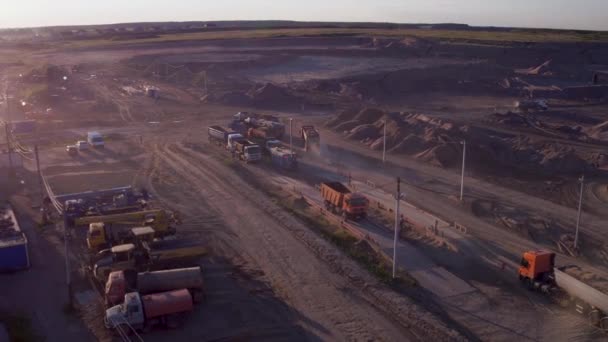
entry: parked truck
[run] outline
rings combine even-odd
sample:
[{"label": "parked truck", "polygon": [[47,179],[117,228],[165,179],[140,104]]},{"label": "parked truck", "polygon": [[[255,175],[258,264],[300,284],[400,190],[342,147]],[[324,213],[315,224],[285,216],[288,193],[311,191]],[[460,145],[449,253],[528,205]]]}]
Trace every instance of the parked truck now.
[{"label": "parked truck", "polygon": [[288,170],[292,170],[296,169],[298,165],[297,160],[297,155],[293,152],[286,148],[280,146],[274,147],[269,148],[271,161],[274,166],[277,167]]},{"label": "parked truck", "polygon": [[121,304],[126,293],[133,292],[137,292],[143,295],[179,289],[188,289],[195,303],[202,301],[204,292],[202,274],[200,267],[191,267],[189,268],[180,268],[148,272],[138,272],[135,270],[124,270],[111,272],[105,286],[105,301],[107,306],[112,306]]},{"label": "parked truck", "polygon": [[150,226],[156,231],[168,231],[172,230],[171,225],[178,222],[177,218],[171,213],[163,209],[157,209],[153,210],[149,210],[130,212],[118,214],[91,216],[86,216],[75,219],[74,224],[77,226],[82,226],[97,222],[102,222],[106,224],[112,224],[116,223],[137,225],[142,226]]},{"label": "parked truck", "polygon": [[194,306],[192,297],[190,293],[186,288],[177,290],[147,295],[142,295],[137,292],[126,293],[122,304],[111,307],[106,310],[104,321],[104,325],[109,329],[120,329],[128,333],[132,328],[138,331],[150,331],[153,326],[158,325],[163,325],[172,328],[179,327],[184,315],[192,311]]},{"label": "parked truck", "polygon": [[301,137],[304,142],[304,148],[306,152],[309,152],[311,148],[316,147],[318,149],[320,142],[320,136],[318,131],[311,125],[305,125],[301,127]]},{"label": "parked truck", "polygon": [[261,160],[262,154],[260,146],[248,140],[244,139],[236,141],[234,145],[235,149],[234,151],[238,157],[240,159],[248,163],[252,162],[256,162]]},{"label": "parked truck", "polygon": [[250,128],[259,129],[264,130],[266,135],[281,139],[285,133],[285,125],[280,122],[278,118],[270,115],[262,115],[254,113],[244,112],[239,112],[234,116],[231,128],[247,135]]},{"label": "parked truck", "polygon": [[154,241],[149,243],[145,242],[140,245],[130,244],[117,245],[108,250],[100,251],[101,256],[94,264],[92,270],[95,278],[100,282],[105,284],[106,280],[111,272],[121,270],[134,269],[141,271],[171,267],[196,266],[198,258],[206,253],[206,249],[198,243],[188,240],[182,239],[180,240],[166,240]]},{"label": "parked truck", "polygon": [[229,129],[216,125],[208,127],[208,139],[210,143],[216,144],[220,146],[226,147],[228,143],[228,135],[237,133]]},{"label": "parked truck", "polygon": [[136,238],[137,234],[133,233],[140,228],[147,228],[151,232],[152,238],[162,238],[176,234],[176,229],[168,225],[157,225],[149,227],[139,227],[137,223],[113,223],[95,222],[90,224],[86,239],[89,250],[93,252],[118,244],[133,243],[137,243]]},{"label": "parked truck", "polygon": [[555,253],[547,251],[528,251],[523,254],[518,271],[520,281],[530,290],[536,290],[549,295],[554,299],[563,304],[567,305],[575,309],[579,313],[587,317],[590,323],[606,331],[608,330],[608,296],[607,294],[576,278],[565,272],[570,266],[560,267],[555,267]]},{"label": "parked truck", "polygon": [[326,209],[342,216],[346,219],[362,219],[366,217],[369,204],[368,198],[360,194],[351,192],[346,186],[338,182],[325,182],[320,184],[320,190],[324,203]]}]

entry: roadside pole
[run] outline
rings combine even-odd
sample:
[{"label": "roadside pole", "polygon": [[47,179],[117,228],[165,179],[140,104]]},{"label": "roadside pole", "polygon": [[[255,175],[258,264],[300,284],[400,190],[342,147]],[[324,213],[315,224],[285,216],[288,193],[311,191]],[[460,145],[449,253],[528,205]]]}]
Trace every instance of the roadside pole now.
[{"label": "roadside pole", "polygon": [[39,181],[40,192],[41,200],[41,206],[43,206],[44,200],[44,189],[42,175],[40,167],[39,158],[38,148],[38,144],[36,144],[34,149],[35,153],[36,162],[37,170]]},{"label": "roadside pole", "polygon": [[584,187],[584,175],[582,175],[579,179],[579,180],[581,184],[579,201],[577,217],[575,234],[574,245],[575,250],[578,249],[578,244],[579,228],[581,216],[582,206]]},{"label": "roadside pole", "polygon": [[66,284],[67,288],[68,300],[70,304],[72,303],[71,290],[71,275],[68,250],[68,232],[67,234],[68,227],[65,221],[64,224],[64,249],[65,257],[66,279]]},{"label": "roadside pole", "polygon": [[289,118],[290,128],[289,126],[290,140],[290,153],[293,153],[292,142],[292,125],[293,119],[291,118]]},{"label": "roadside pole", "polygon": [[383,131],[384,129],[383,138],[383,153],[382,158],[383,164],[385,163],[386,149],[386,120],[384,120],[384,125]]},{"label": "roadside pole", "polygon": [[400,187],[400,179],[398,176],[397,181],[396,203],[394,231],[393,254],[392,279],[396,278],[396,268],[397,248],[397,244],[399,229],[399,212],[401,196]]},{"label": "roadside pole", "polygon": [[466,140],[462,140],[463,150],[462,165],[461,178],[460,197],[460,201],[463,201],[464,185],[464,177],[465,167],[466,147]]}]

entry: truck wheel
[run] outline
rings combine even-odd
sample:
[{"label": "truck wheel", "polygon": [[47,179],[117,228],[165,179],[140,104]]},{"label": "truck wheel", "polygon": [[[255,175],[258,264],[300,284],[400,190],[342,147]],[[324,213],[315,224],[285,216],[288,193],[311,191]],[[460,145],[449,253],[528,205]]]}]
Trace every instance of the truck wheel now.
[{"label": "truck wheel", "polygon": [[125,336],[123,335],[130,336],[133,334],[133,331],[129,325],[122,323],[118,325],[117,325],[115,329],[114,328],[114,333],[119,336]]},{"label": "truck wheel", "polygon": [[601,318],[600,323],[599,325],[602,330],[604,330],[604,332],[608,332],[608,316],[605,316]]},{"label": "truck wheel", "polygon": [[600,310],[596,309],[592,309],[589,313],[588,315],[589,323],[595,326],[599,327],[601,322],[602,314]]}]

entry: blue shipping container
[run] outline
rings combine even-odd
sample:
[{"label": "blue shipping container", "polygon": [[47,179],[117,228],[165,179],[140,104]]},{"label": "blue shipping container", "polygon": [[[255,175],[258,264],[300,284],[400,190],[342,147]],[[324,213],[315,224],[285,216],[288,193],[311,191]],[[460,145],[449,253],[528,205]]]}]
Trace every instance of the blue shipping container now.
[{"label": "blue shipping container", "polygon": [[30,264],[28,249],[28,242],[26,237],[21,230],[11,207],[8,203],[5,205],[0,205],[0,272],[10,272],[28,268]]},{"label": "blue shipping container", "polygon": [[10,272],[29,268],[30,264],[27,243],[27,239],[23,236],[12,239],[4,239],[0,240],[0,272]]}]

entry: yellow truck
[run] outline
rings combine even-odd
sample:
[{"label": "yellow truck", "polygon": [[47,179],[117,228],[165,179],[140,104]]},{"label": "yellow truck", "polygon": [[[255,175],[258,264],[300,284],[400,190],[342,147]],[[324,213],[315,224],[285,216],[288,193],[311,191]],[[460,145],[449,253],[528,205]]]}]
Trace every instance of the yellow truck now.
[{"label": "yellow truck", "polygon": [[79,217],[74,220],[76,226],[87,226],[92,223],[101,222],[108,224],[112,224],[116,223],[123,224],[129,224],[143,226],[149,226],[158,231],[170,230],[170,225],[178,221],[173,213],[169,213],[163,209],[156,209],[154,210],[148,210],[115,214],[106,215],[90,216]]},{"label": "yellow truck", "polygon": [[109,248],[114,245],[120,244],[133,243],[137,244],[143,241],[153,241],[154,238],[160,238],[175,234],[175,230],[170,227],[163,226],[161,230],[156,230],[151,227],[138,227],[131,224],[117,224],[98,222],[90,223],[86,241],[90,252],[96,252],[102,249]]},{"label": "yellow truck", "polygon": [[165,240],[149,242],[144,242],[137,246],[133,243],[114,246],[109,250],[101,252],[102,256],[93,266],[93,274],[96,279],[102,283],[105,283],[110,273],[114,271],[133,269],[140,271],[159,269],[170,267],[177,267],[198,266],[198,259],[206,253],[206,248],[196,242],[189,240],[181,239],[179,240]]}]

